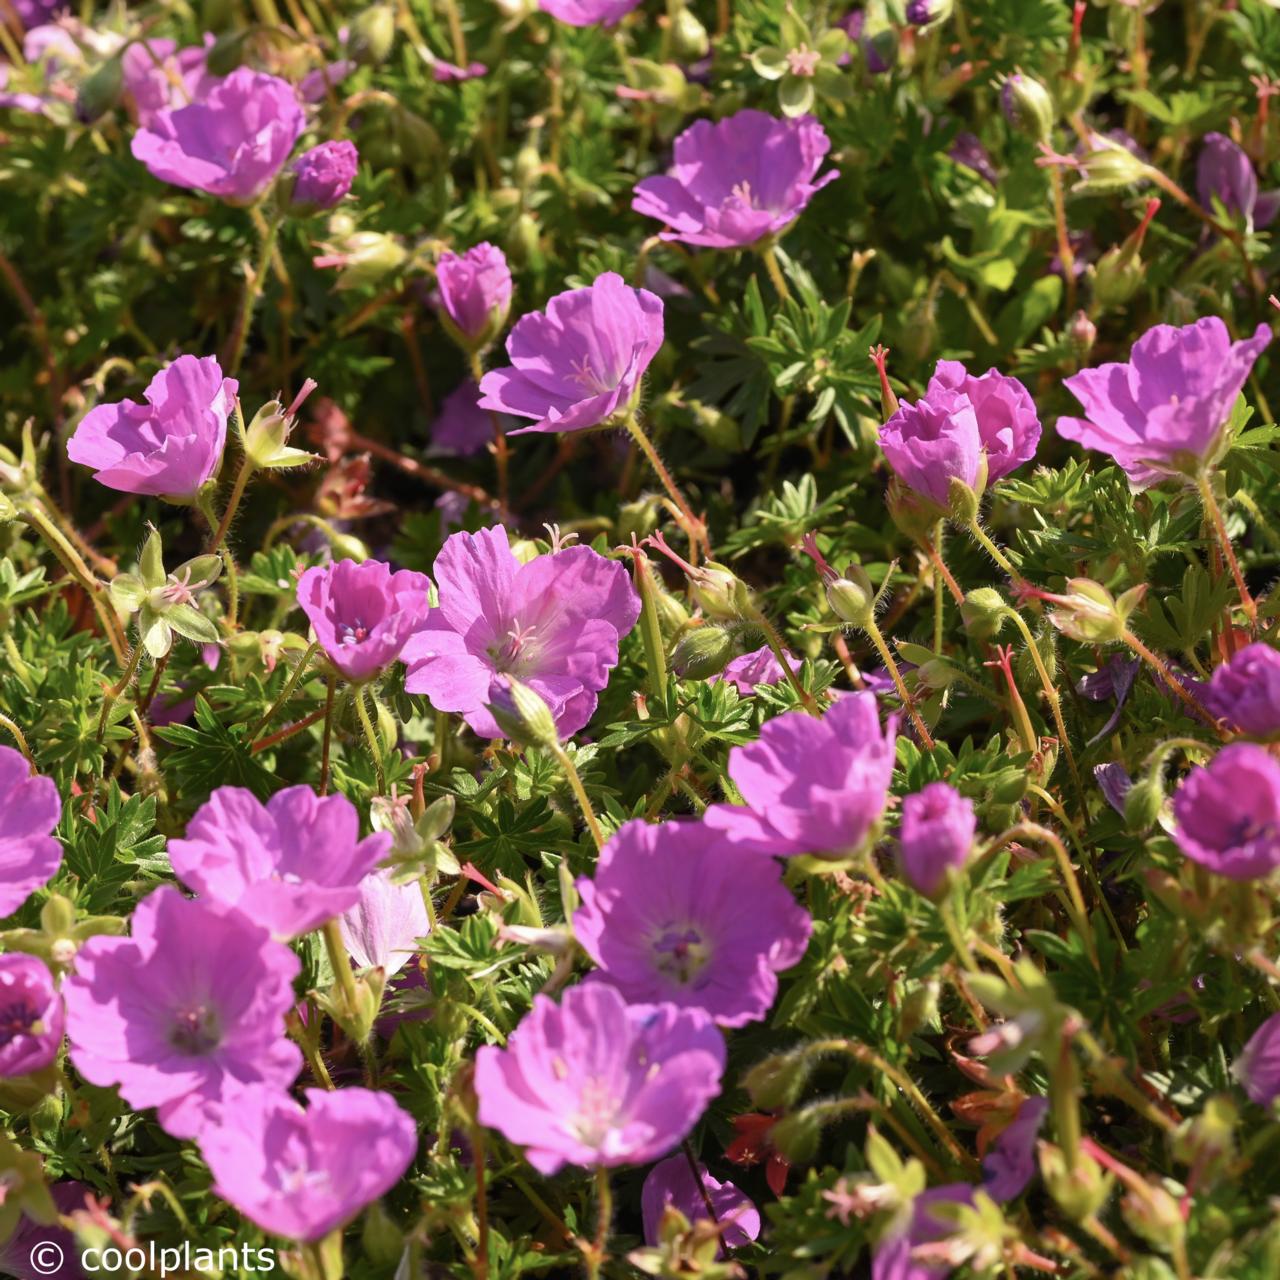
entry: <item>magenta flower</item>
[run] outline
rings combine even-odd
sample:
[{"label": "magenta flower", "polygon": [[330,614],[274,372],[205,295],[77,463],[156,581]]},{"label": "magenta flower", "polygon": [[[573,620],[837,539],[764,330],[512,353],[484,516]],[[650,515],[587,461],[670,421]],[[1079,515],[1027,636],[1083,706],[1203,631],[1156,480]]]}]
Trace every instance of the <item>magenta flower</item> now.
[{"label": "magenta flower", "polygon": [[642,0],[538,0],[538,8],[567,25],[582,27],[597,25],[608,27],[615,26],[629,13],[639,6]]},{"label": "magenta flower", "polygon": [[574,734],[587,723],[618,659],[619,640],[634,627],[641,605],[624,568],[587,547],[571,546],[522,564],[511,551],[505,529],[500,526],[474,533],[457,532],[448,538],[434,565],[440,605],[405,645],[401,659],[407,666],[405,688],[409,693],[425,694],[437,710],[460,713],[475,732],[491,739],[505,736],[487,708],[501,686],[499,676],[510,675],[532,687],[548,702],[561,735]]},{"label": "magenta flower", "polygon": [[184,883],[221,906],[243,910],[280,940],[301,936],[357,904],[362,881],[389,852],[392,836],[380,831],[360,840],[358,814],[347,797],[337,794],[320,798],[309,786],[299,785],[277,792],[265,806],[248,790],[229,786],[217,788],[189,821],[185,838],[170,840],[168,850],[174,871]]},{"label": "magenta flower", "polygon": [[390,869],[372,871],[360,882],[357,901],[339,918],[339,926],[347,951],[357,968],[381,968],[389,979],[399,972],[419,949],[418,940],[429,934],[430,926],[421,885],[417,880],[396,884]]},{"label": "magenta flower", "polygon": [[948,872],[961,870],[972,851],[977,824],[973,803],[946,783],[939,781],[928,784],[920,791],[906,797],[903,802],[900,830],[900,857],[904,878],[923,896],[935,898],[947,887]]},{"label": "magenta flower", "polygon": [[641,1194],[641,1209],[644,1235],[647,1245],[656,1246],[659,1242],[659,1226],[666,1207],[674,1207],[691,1223],[708,1217],[702,1191],[707,1193],[723,1231],[724,1242],[730,1248],[737,1248],[748,1244],[758,1238],[761,1226],[760,1214],[753,1201],[731,1182],[721,1182],[710,1175],[705,1166],[698,1165],[701,1190],[685,1155],[680,1153],[655,1164],[645,1179]]},{"label": "magenta flower", "polygon": [[200,1150],[214,1177],[213,1192],[266,1232],[294,1241],[315,1242],[351,1221],[361,1210],[393,1188],[413,1161],[417,1148],[416,1125],[387,1093],[352,1086],[335,1091],[307,1089],[305,1110],[283,1090],[257,1086],[239,1094],[220,1125],[205,1130],[199,1137]]},{"label": "magenta flower", "polygon": [[183,188],[199,190],[239,205],[253,204],[277,178],[305,124],[304,114],[291,85],[276,77],[241,66],[211,89],[203,101],[159,112],[132,140],[132,154],[157,178]]},{"label": "magenta flower", "polygon": [[475,1082],[481,1123],[501,1132],[509,1141],[525,1148],[526,1159],[542,1174],[554,1174],[567,1162],[588,1167],[645,1163],[664,1155],[688,1134],[709,1102],[718,1094],[725,1063],[724,1038],[705,1014],[671,1005],[629,1006],[617,991],[603,983],[590,983],[567,990],[559,1005],[540,994],[503,1049],[486,1044],[476,1053]]},{"label": "magenta flower", "polygon": [[1000,1134],[983,1159],[984,1190],[995,1200],[1002,1203],[1020,1196],[1032,1179],[1037,1169],[1036,1146],[1041,1127],[1049,1111],[1049,1099],[1042,1097],[1028,1097],[1021,1102],[1016,1117]]},{"label": "magenta flower", "polygon": [[296,178],[290,203],[297,208],[322,211],[332,209],[349,193],[358,170],[359,158],[356,146],[348,140],[327,141],[305,151],[292,165]]},{"label": "magenta flower", "polygon": [[202,45],[179,48],[173,40],[162,38],[136,41],[127,46],[120,58],[125,89],[134,100],[139,126],[148,128],[161,112],[180,108],[191,103],[202,101],[220,81],[207,70],[207,54],[216,37],[206,33]]},{"label": "magenta flower", "polygon": [[834,169],[814,179],[831,145],[821,125],[810,115],[783,120],[749,108],[717,122],[697,121],[674,140],[674,166],[669,174],[641,180],[635,187],[632,209],[668,225],[660,238],[715,248],[735,248],[755,245],[767,238],[780,236],[797,218],[817,191],[840,175]]},{"label": "magenta flower", "polygon": [[1250,229],[1267,227],[1280,211],[1280,192],[1259,193],[1258,178],[1248,154],[1232,140],[1219,132],[1209,132],[1204,137],[1197,163],[1197,192],[1201,205],[1208,210],[1213,210],[1215,197],[1229,214],[1239,216]]},{"label": "magenta flower", "polygon": [[428,616],[430,583],[426,576],[409,570],[392,571],[386,562],[371,560],[361,563],[345,560],[304,571],[298,583],[297,600],[310,622],[317,640],[332,664],[351,681],[370,680],[401,656],[406,641]]},{"label": "magenta flower", "polygon": [[616,415],[630,411],[639,398],[641,378],[663,343],[663,304],[655,294],[627,286],[619,275],[604,272],[587,288],[568,291],[551,299],[545,312],[528,313],[517,322],[505,344],[512,366],[485,374],[481,382],[481,407],[539,421],[511,434],[582,430],[600,425]]},{"label": "magenta flower", "polygon": [[291,985],[301,968],[293,952],[240,912],[211,903],[186,899],[173,887],[160,886],[133,909],[130,937],[93,936],[76,955],[76,972],[63,986],[71,1060],[86,1081],[104,1087],[115,1085],[133,1108],[157,1107],[159,1124],[174,1137],[189,1138],[221,1118],[223,1104],[243,1086],[258,1083],[285,1089],[294,1081],[301,1064],[300,1050],[284,1035],[284,1017],[296,1002]]},{"label": "magenta flower", "polygon": [[476,383],[468,379],[461,383],[442,401],[438,415],[431,425],[431,451],[440,455],[467,456],[483,451],[494,438],[491,415],[479,407],[479,389]]},{"label": "magenta flower", "polygon": [[1194,768],[1188,775],[1173,798],[1173,811],[1177,825],[1173,836],[1185,855],[1206,868],[1232,880],[1244,881],[1268,877],[1280,863],[1280,765],[1264,748],[1248,743],[1237,743],[1222,748],[1208,765]]},{"label": "magenta flower", "polygon": [[26,758],[19,751],[0,745],[0,917],[10,916],[38,889],[48,883],[61,865],[62,851],[59,841],[50,834],[61,818],[61,802],[56,786],[49,778],[32,774]]},{"label": "magenta flower", "polygon": [[992,369],[979,376],[971,375],[959,361],[938,361],[926,395],[944,389],[959,393],[972,405],[977,422],[980,442],[987,464],[987,483],[996,483],[1034,457],[1041,435],[1041,426],[1034,402],[1022,382]]},{"label": "magenta flower", "polygon": [[1240,1082],[1250,1099],[1258,1105],[1269,1108],[1280,1094],[1280,1013],[1272,1015],[1261,1024],[1245,1045],[1240,1056],[1232,1065],[1232,1073]]},{"label": "magenta flower", "polygon": [[444,252],[437,263],[437,285],[444,322],[461,346],[469,350],[479,349],[494,339],[506,323],[512,296],[512,278],[506,258],[500,249],[486,242],[473,246],[462,255]]},{"label": "magenta flower", "polygon": [[801,711],[783,713],[762,725],[758,741],[731,750],[728,772],[747,804],[710,806],[703,819],[708,827],[726,833],[735,844],[755,851],[782,856],[809,854],[837,860],[855,855],[861,849],[883,815],[894,764],[896,719],[891,716],[882,730],[874,694],[862,692],[841,696],[819,720]]},{"label": "magenta flower", "polygon": [[572,920],[576,940],[600,968],[600,975],[632,1003],[661,1003],[702,1010],[723,1026],[740,1026],[765,1016],[777,996],[777,974],[797,964],[807,948],[812,922],[784,885],[779,864],[710,834],[702,823],[672,821],[654,826],[637,820],[625,823],[603,846],[593,878],[576,882],[583,904]]},{"label": "magenta flower", "polygon": [[1207,317],[1185,327],[1158,325],[1147,331],[1133,347],[1129,363],[1111,363],[1077,373],[1063,382],[1083,405],[1086,418],[1059,417],[1056,428],[1062,437],[1108,455],[1125,471],[1133,488],[1143,490],[1173,475],[1191,475],[1216,461],[1231,412],[1255,362],[1272,338],[1270,327],[1260,323],[1252,338],[1233,343],[1221,318]]},{"label": "magenta flower", "polygon": [[1226,722],[1239,732],[1254,738],[1269,739],[1280,733],[1280,653],[1266,644],[1252,643],[1237,651],[1230,660],[1215,670],[1207,688],[1201,691],[1201,701],[1210,713]]},{"label": "magenta flower", "polygon": [[946,510],[950,505],[950,481],[958,479],[970,490],[980,493],[987,484],[1003,478],[1034,456],[1042,430],[1033,401],[1020,381],[991,370],[980,376],[970,375],[960,362],[940,361],[923,398],[914,404],[905,401],[880,430],[880,444],[893,471],[908,488]]},{"label": "magenta flower", "polygon": [[[770,648],[764,646],[756,650],[732,659],[720,675],[711,677],[711,682],[722,679],[734,685],[740,696],[751,696],[758,685],[774,685],[785,678],[785,672]],[[802,668],[802,661],[784,649],[784,656],[792,671],[797,672]]]},{"label": "magenta flower", "polygon": [[63,1006],[51,973],[42,961],[31,955],[10,953],[0,955],[0,1078],[23,1076],[42,1070],[53,1063],[60,1047],[64,1030]]},{"label": "magenta flower", "polygon": [[95,407],[82,419],[66,446],[70,460],[92,468],[99,483],[121,492],[191,501],[218,470],[225,444],[228,418],[235,406],[238,381],[223,377],[217,358],[182,355],[154,375],[145,392],[145,405],[130,400]]}]

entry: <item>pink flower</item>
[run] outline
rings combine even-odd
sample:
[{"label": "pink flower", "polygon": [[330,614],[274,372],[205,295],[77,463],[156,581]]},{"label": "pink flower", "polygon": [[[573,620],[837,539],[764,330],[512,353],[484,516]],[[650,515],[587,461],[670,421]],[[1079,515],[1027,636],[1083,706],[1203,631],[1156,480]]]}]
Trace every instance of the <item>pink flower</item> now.
[{"label": "pink flower", "polygon": [[1173,475],[1186,475],[1215,462],[1232,409],[1257,359],[1273,337],[1269,326],[1260,324],[1251,338],[1233,343],[1223,321],[1215,315],[1183,327],[1156,325],[1135,342],[1129,363],[1111,363],[1077,373],[1063,382],[1083,405],[1086,417],[1057,419],[1058,434],[1087,448],[1108,454],[1125,471],[1133,488],[1146,489]]},{"label": "pink flower", "polygon": [[[55,1221],[48,1224],[38,1223],[24,1213],[18,1219],[12,1232],[0,1247],[0,1273],[22,1280],[88,1280],[80,1262],[79,1246],[75,1234]],[[91,1187],[76,1181],[54,1183],[48,1190],[59,1214],[70,1215],[85,1209]],[[54,1246],[58,1252],[54,1253],[49,1246]]]},{"label": "pink flower", "polygon": [[476,61],[470,62],[465,68],[438,58],[432,65],[433,78],[437,82],[460,82],[482,77],[487,74],[488,70],[486,64]]},{"label": "pink flower", "polygon": [[239,382],[223,376],[216,357],[179,356],[153,377],[145,392],[145,405],[130,400],[94,407],[81,421],[66,446],[69,460],[93,468],[97,480],[108,488],[132,494],[172,497],[189,502],[217,471],[225,446],[228,418],[235,406]]},{"label": "pink flower", "polygon": [[1264,748],[1248,743],[1237,743],[1222,748],[1208,765],[1196,767],[1190,772],[1173,798],[1172,806],[1177,825],[1173,836],[1186,857],[1231,880],[1245,881],[1268,877],[1280,864],[1280,765]]},{"label": "pink flower", "polygon": [[42,1070],[54,1062],[60,1047],[64,1030],[63,1006],[51,973],[44,963],[34,956],[10,953],[0,955],[0,1078],[23,1076]]},{"label": "pink flower", "polygon": [[653,1248],[659,1244],[659,1226],[667,1206],[675,1208],[691,1223],[708,1218],[702,1191],[709,1197],[723,1231],[723,1238],[728,1248],[737,1248],[748,1244],[758,1238],[761,1226],[760,1214],[753,1202],[731,1182],[720,1182],[709,1174],[705,1166],[699,1165],[700,1189],[685,1154],[681,1153],[661,1161],[651,1169],[644,1182],[641,1195],[641,1212],[646,1243]]},{"label": "pink flower", "polygon": [[992,484],[1002,479],[1035,456],[1042,430],[1035,404],[1022,382],[992,369],[981,375],[971,375],[959,361],[940,360],[925,394],[930,395],[941,389],[954,391],[968,400],[974,411],[981,446],[987,462],[987,481]]},{"label": "pink flower", "polygon": [[1021,1195],[1033,1178],[1036,1168],[1036,1149],[1038,1136],[1049,1110],[1049,1099],[1042,1097],[1028,1097],[1021,1102],[1016,1117],[1006,1126],[982,1161],[984,1188],[992,1198],[1002,1203]]},{"label": "pink flower", "polygon": [[407,638],[428,617],[430,582],[426,576],[409,570],[392,571],[385,562],[371,560],[360,563],[345,560],[306,570],[298,581],[297,599],[327,657],[350,681],[370,680],[401,656]]},{"label": "pink flower", "polygon": [[359,819],[353,804],[341,794],[320,797],[309,787],[301,784],[280,791],[264,806],[249,790],[231,786],[217,788],[189,821],[185,838],[169,841],[169,854],[175,873],[189,886],[221,906],[241,909],[281,940],[301,936],[352,907],[359,901],[361,882],[390,850],[391,835],[382,831],[359,840]]},{"label": "pink flower", "polygon": [[1280,652],[1265,644],[1252,643],[1237,651],[1228,662],[1215,669],[1208,687],[1201,695],[1205,707],[1215,716],[1226,721],[1237,731],[1254,738],[1269,739],[1280,733]]},{"label": "pink flower", "polygon": [[[734,685],[740,696],[751,696],[759,685],[774,685],[785,678],[785,672],[769,647],[764,646],[756,650],[733,659],[725,668],[721,675],[710,677],[710,683],[722,679]],[[792,671],[798,672],[802,666],[802,661],[784,649],[784,656]]]},{"label": "pink flower", "polygon": [[1240,1082],[1251,1100],[1260,1106],[1270,1108],[1275,1099],[1280,1096],[1280,1014],[1273,1014],[1262,1023],[1247,1042],[1238,1058],[1232,1065],[1232,1073]]},{"label": "pink flower", "polygon": [[290,84],[276,77],[241,66],[210,90],[204,100],[175,109],[161,110],[132,140],[132,154],[157,178],[176,186],[203,191],[237,205],[253,204],[277,178],[305,124],[304,113]]},{"label": "pink flower", "polygon": [[562,736],[572,734],[588,723],[611,668],[617,664],[619,640],[632,629],[639,615],[639,601],[624,568],[587,547],[571,546],[522,564],[510,550],[506,530],[499,526],[473,534],[461,532],[449,536],[434,565],[440,605],[405,645],[401,659],[407,666],[406,691],[426,695],[437,710],[461,713],[475,732],[490,739],[504,736],[487,708],[495,695],[496,678],[508,674],[531,686],[548,702]]},{"label": "pink flower", "polygon": [[815,181],[816,174],[831,146],[824,130],[815,118],[780,119],[748,108],[715,123],[700,119],[676,138],[674,146],[675,165],[669,174],[644,179],[635,186],[632,208],[669,226],[660,238],[716,248],[743,248],[782,234],[803,211],[814,194],[840,175],[833,169]]},{"label": "pink flower", "polygon": [[597,25],[612,27],[640,4],[642,0],[538,0],[538,8],[567,25],[578,27]]},{"label": "pink flower", "polygon": [[479,389],[475,382],[468,379],[464,381],[444,398],[436,418],[431,425],[431,452],[438,454],[460,456],[467,456],[483,451],[494,438],[491,415],[479,407]]},{"label": "pink flower", "polygon": [[586,288],[568,291],[551,299],[545,312],[532,312],[518,320],[505,344],[512,367],[488,372],[481,381],[481,407],[539,421],[510,434],[583,430],[600,425],[616,415],[630,411],[639,398],[641,378],[663,343],[663,304],[655,294],[627,286],[618,274],[604,273]]},{"label": "pink flower", "polygon": [[670,1003],[703,1011],[723,1026],[741,1026],[766,1016],[777,995],[777,973],[794,966],[804,955],[812,928],[809,918],[784,885],[779,864],[719,839],[701,823],[672,821],[652,826],[638,820],[625,823],[602,848],[593,879],[577,880],[582,906],[573,919],[573,934],[607,980],[631,1003]]},{"label": "pink flower", "polygon": [[371,871],[360,883],[358,900],[339,918],[339,926],[346,949],[357,968],[381,968],[389,978],[400,972],[418,950],[418,940],[429,934],[430,926],[421,885],[417,880],[399,884],[394,882],[391,869]]},{"label": "pink flower", "polygon": [[512,277],[503,251],[484,241],[474,246],[461,255],[446,251],[437,262],[437,284],[443,320],[459,344],[469,350],[478,349],[497,337],[506,322],[512,297]]},{"label": "pink flower", "polygon": [[977,823],[973,804],[947,783],[939,781],[929,784],[903,801],[900,831],[900,856],[904,878],[922,895],[933,898],[942,893],[947,884],[948,873],[962,868],[972,852]]},{"label": "pink flower", "polygon": [[307,1089],[305,1110],[282,1090],[257,1086],[239,1093],[220,1125],[205,1130],[199,1137],[200,1150],[214,1177],[213,1191],[266,1232],[295,1241],[315,1242],[351,1221],[359,1212],[394,1186],[412,1162],[417,1150],[416,1127],[411,1117],[386,1093],[351,1086],[335,1091]]},{"label": "pink flower", "polygon": [[301,968],[297,956],[243,914],[219,905],[186,899],[173,887],[161,886],[144,898],[133,911],[130,938],[95,935],[77,953],[75,974],[63,985],[71,1060],[84,1079],[102,1087],[117,1086],[132,1108],[157,1107],[159,1124],[175,1138],[192,1138],[207,1124],[220,1122],[227,1098],[253,1082],[287,1088],[299,1072],[302,1054],[284,1035],[284,1018],[295,1002],[292,985]]},{"label": "pink flower", "polygon": [[863,692],[844,695],[818,719],[799,711],[785,713],[763,724],[757,742],[732,748],[728,770],[746,805],[713,805],[703,816],[707,826],[727,834],[734,843],[751,850],[783,856],[807,854],[836,859],[852,856],[861,849],[883,815],[894,765],[896,721],[891,717],[882,730],[875,695]]},{"label": "pink flower", "polygon": [[136,41],[128,46],[120,58],[125,88],[134,100],[139,125],[148,128],[160,113],[202,101],[220,81],[207,70],[207,53],[216,41],[212,34],[206,34],[201,45],[179,49],[173,40],[162,38]]},{"label": "pink flower", "polygon": [[302,210],[331,210],[349,193],[358,170],[359,158],[356,146],[348,140],[336,140],[323,143],[307,150],[294,162],[293,168],[296,178],[290,204]]},{"label": "pink flower", "polygon": [[330,90],[338,85],[354,71],[357,65],[353,60],[339,59],[307,73],[299,84],[297,92],[300,100],[308,104],[314,104],[323,101]]},{"label": "pink flower", "polygon": [[690,1132],[708,1103],[719,1093],[726,1049],[721,1034],[704,1013],[669,1005],[629,1006],[612,987],[595,982],[567,990],[559,1006],[540,994],[503,1049],[486,1044],[477,1052],[475,1074],[480,1121],[524,1148],[529,1163],[542,1174],[554,1174],[567,1162],[588,1167],[644,1163],[664,1155]]},{"label": "pink flower", "polygon": [[47,884],[61,866],[62,850],[58,840],[49,834],[58,824],[61,814],[61,803],[56,786],[49,778],[32,774],[24,755],[9,747],[0,745],[0,917],[9,916],[19,908],[35,890]]}]

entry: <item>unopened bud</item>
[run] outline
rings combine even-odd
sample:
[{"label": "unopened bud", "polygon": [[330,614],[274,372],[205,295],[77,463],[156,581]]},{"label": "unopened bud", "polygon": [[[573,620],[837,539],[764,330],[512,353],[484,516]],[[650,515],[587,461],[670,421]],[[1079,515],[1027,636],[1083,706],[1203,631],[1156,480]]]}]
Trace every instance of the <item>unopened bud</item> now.
[{"label": "unopened bud", "polygon": [[77,119],[84,124],[91,124],[111,110],[119,103],[123,90],[123,75],[120,57],[111,57],[82,82],[77,94],[75,108]]},{"label": "unopened bud", "polygon": [[658,511],[654,501],[645,497],[621,505],[616,520],[615,529],[618,541],[623,544],[629,544],[633,537],[638,541],[646,537],[656,529],[658,522]]},{"label": "unopened bud", "polygon": [[487,707],[499,727],[511,741],[527,745],[534,745],[554,750],[559,749],[560,736],[549,706],[537,691],[515,678],[506,676],[505,685],[491,690],[492,702]]},{"label": "unopened bud", "polygon": [[1039,1162],[1042,1176],[1052,1198],[1072,1221],[1081,1222],[1091,1217],[1101,1209],[1111,1190],[1112,1180],[1092,1158],[1083,1152],[1078,1153],[1075,1169],[1068,1169],[1063,1152],[1059,1148],[1043,1142],[1039,1148]]},{"label": "unopened bud", "polygon": [[827,599],[833,611],[843,622],[864,630],[874,618],[875,591],[866,572],[861,566],[850,565],[844,575],[828,579],[825,584]]},{"label": "unopened bud", "polygon": [[765,1059],[747,1072],[742,1083],[755,1105],[765,1110],[772,1111],[788,1106],[798,1097],[810,1075],[807,1064],[803,1057],[795,1053],[780,1053]]},{"label": "unopened bud", "polygon": [[1164,789],[1158,778],[1149,775],[1136,781],[1129,787],[1124,800],[1124,817],[1127,830],[1135,834],[1146,832],[1158,822],[1166,801]]},{"label": "unopened bud", "polygon": [[1010,124],[1036,141],[1048,141],[1052,135],[1056,117],[1056,110],[1050,92],[1038,80],[1016,71],[1005,80],[1000,93],[1001,108]]},{"label": "unopened bud", "polygon": [[1123,246],[1115,246],[1102,255],[1092,269],[1091,275],[1093,295],[1100,307],[1107,310],[1121,307],[1130,301],[1141,285],[1145,277],[1145,265],[1139,253],[1127,253]]},{"label": "unopened bud", "polygon": [[1095,134],[1091,140],[1093,147],[1082,158],[1083,175],[1073,186],[1073,191],[1080,194],[1099,195],[1113,194],[1147,180],[1149,173],[1148,165],[1119,143]]},{"label": "unopened bud", "polygon": [[689,8],[681,7],[671,26],[671,53],[679,62],[694,62],[706,56],[709,50],[710,44],[706,28]]},{"label": "unopened bud", "polygon": [[707,616],[720,621],[736,620],[754,611],[754,604],[750,590],[728,567],[713,561],[708,562],[688,573],[690,588],[694,598]]},{"label": "unopened bud", "polygon": [[806,1109],[792,1113],[779,1121],[770,1129],[770,1142],[777,1152],[791,1164],[805,1164],[811,1162],[818,1150],[821,1137],[821,1126],[816,1116],[810,1110]]},{"label": "unopened bud", "polygon": [[353,60],[363,65],[376,65],[382,63],[390,54],[395,38],[395,15],[393,7],[388,4],[375,4],[357,16],[350,24],[346,51]]},{"label": "unopened bud", "polygon": [[966,594],[960,612],[967,632],[977,642],[984,643],[997,638],[1007,619],[1007,604],[997,589],[988,587],[973,589]]},{"label": "unopened bud", "polygon": [[1184,1239],[1186,1227],[1176,1199],[1158,1183],[1149,1181],[1142,1191],[1132,1190],[1121,1200],[1121,1212],[1128,1227],[1152,1246],[1167,1252],[1174,1252]]},{"label": "unopened bud", "polygon": [[375,1265],[391,1268],[399,1261],[404,1251],[404,1237],[393,1221],[380,1200],[375,1200],[366,1208],[361,1233],[361,1242],[364,1252]]},{"label": "unopened bud", "polygon": [[1072,354],[1079,360],[1084,359],[1093,348],[1097,335],[1096,325],[1083,310],[1077,310],[1067,328],[1067,338]]},{"label": "unopened bud", "polygon": [[689,679],[705,679],[722,672],[734,654],[734,646],[731,636],[725,628],[714,625],[706,625],[689,630],[676,646],[671,656],[671,666],[678,677]]}]

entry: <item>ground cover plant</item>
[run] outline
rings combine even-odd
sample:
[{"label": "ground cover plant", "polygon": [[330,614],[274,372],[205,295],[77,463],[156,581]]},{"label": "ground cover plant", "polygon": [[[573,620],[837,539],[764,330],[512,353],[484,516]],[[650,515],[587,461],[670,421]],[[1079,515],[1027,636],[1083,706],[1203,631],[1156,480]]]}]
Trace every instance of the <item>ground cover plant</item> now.
[{"label": "ground cover plant", "polygon": [[1280,454],[1276,447],[1280,10],[1274,0],[871,0],[397,0],[393,3],[0,0],[0,1271],[17,1276],[519,1277],[1273,1277],[1279,1274],[1280,941],[1274,916],[1280,851]]}]

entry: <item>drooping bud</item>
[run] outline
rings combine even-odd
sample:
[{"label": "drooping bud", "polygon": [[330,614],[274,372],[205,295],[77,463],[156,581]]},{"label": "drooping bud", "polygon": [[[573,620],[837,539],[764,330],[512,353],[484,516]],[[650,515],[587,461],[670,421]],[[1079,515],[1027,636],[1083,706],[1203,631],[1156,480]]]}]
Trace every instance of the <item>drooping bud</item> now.
[{"label": "drooping bud", "polygon": [[1042,1177],[1053,1199],[1072,1222],[1081,1222],[1096,1214],[1106,1202],[1114,1180],[1086,1153],[1080,1152],[1074,1169],[1070,1169],[1060,1148],[1042,1142],[1039,1148],[1039,1162]]},{"label": "drooping bud", "polygon": [[843,575],[825,579],[826,596],[833,611],[843,622],[864,630],[869,621],[873,621],[876,593],[866,572],[861,566],[850,565]]},{"label": "drooping bud", "polygon": [[710,45],[708,34],[705,27],[691,10],[682,6],[673,21],[671,27],[671,53],[678,62],[689,63],[695,62],[707,55]]},{"label": "drooping bud", "polygon": [[1159,777],[1150,774],[1132,783],[1125,795],[1124,804],[1124,817],[1127,830],[1138,835],[1149,830],[1158,822],[1166,802],[1164,789]]},{"label": "drooping bud", "polygon": [[671,656],[671,666],[676,675],[686,679],[704,679],[722,672],[734,654],[734,646],[731,636],[725,628],[715,625],[708,625],[695,628],[687,632],[677,645]]},{"label": "drooping bud", "polygon": [[1007,618],[1007,605],[999,591],[994,588],[986,587],[971,590],[965,596],[960,612],[967,632],[978,644],[994,640],[1000,633]]},{"label": "drooping bud", "polygon": [[1056,111],[1050,92],[1037,80],[1016,70],[1004,81],[1000,96],[1001,107],[1010,124],[1036,141],[1047,142],[1051,137],[1056,117]]},{"label": "drooping bud", "polygon": [[514,742],[559,750],[559,735],[550,707],[537,691],[511,676],[505,676],[501,685],[496,681],[490,692],[491,700],[487,708],[503,732]]},{"label": "drooping bud", "polygon": [[1072,318],[1067,328],[1067,338],[1073,356],[1078,360],[1086,358],[1093,347],[1097,336],[1097,327],[1083,310],[1078,310]]}]

